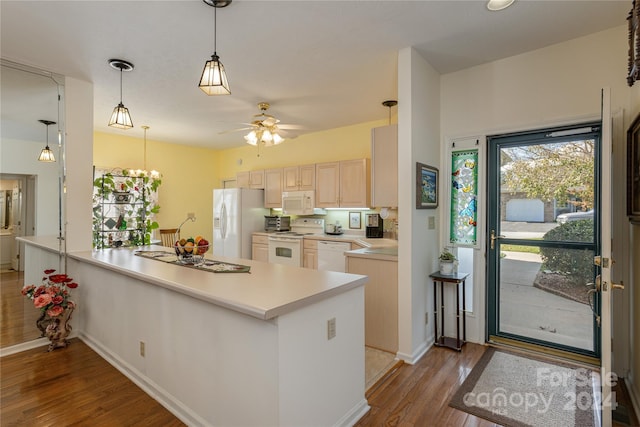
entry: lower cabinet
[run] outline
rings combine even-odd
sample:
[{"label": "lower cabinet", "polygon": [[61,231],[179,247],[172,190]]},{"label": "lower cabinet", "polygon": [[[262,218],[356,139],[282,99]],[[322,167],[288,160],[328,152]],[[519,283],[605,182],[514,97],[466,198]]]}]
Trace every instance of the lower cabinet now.
[{"label": "lower cabinet", "polygon": [[318,263],[318,253],[317,240],[305,239],[303,241],[303,268],[316,269],[317,271]]},{"label": "lower cabinet", "polygon": [[369,276],[369,280],[365,285],[365,345],[394,353],[398,352],[398,287],[397,282],[398,272],[397,261],[391,261],[378,259],[347,256],[347,272]]},{"label": "lower cabinet", "polygon": [[267,262],[269,261],[268,248],[268,238],[266,235],[258,234],[252,234],[252,260],[262,261]]}]

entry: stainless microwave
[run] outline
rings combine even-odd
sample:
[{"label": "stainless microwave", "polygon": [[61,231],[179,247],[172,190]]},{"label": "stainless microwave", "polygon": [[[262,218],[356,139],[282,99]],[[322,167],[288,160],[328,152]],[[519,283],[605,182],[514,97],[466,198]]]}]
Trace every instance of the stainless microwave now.
[{"label": "stainless microwave", "polygon": [[282,212],[286,215],[313,215],[315,206],[315,191],[291,191],[282,193]]}]

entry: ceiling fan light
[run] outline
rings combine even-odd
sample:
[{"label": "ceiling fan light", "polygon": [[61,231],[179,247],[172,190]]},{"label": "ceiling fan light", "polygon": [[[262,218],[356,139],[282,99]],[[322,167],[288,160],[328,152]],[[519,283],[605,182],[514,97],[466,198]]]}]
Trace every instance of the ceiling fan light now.
[{"label": "ceiling fan light", "polygon": [[44,148],[43,148],[38,158],[38,161],[45,162],[55,162],[55,158],[54,154],[51,150],[48,145]]},{"label": "ceiling fan light", "polygon": [[285,140],[277,133],[274,133],[273,136],[273,141],[274,145],[276,145],[281,143]]},{"label": "ceiling fan light", "polygon": [[505,9],[513,4],[515,0],[488,0],[487,5],[487,9],[491,11],[499,11]]},{"label": "ceiling fan light", "polygon": [[258,142],[258,139],[255,131],[251,131],[250,133],[245,136],[244,137],[248,144],[256,146]]},{"label": "ceiling fan light", "polygon": [[121,129],[129,129],[133,127],[132,120],[128,109],[120,102],[114,109],[111,118],[109,122],[109,126]]},{"label": "ceiling fan light", "polygon": [[209,61],[206,61],[199,84],[199,88],[208,95],[227,95],[231,94],[225,70],[223,65],[219,60],[218,54],[214,53]]},{"label": "ceiling fan light", "polygon": [[263,142],[271,142],[273,139],[273,137],[271,133],[267,128],[263,133],[261,138]]}]

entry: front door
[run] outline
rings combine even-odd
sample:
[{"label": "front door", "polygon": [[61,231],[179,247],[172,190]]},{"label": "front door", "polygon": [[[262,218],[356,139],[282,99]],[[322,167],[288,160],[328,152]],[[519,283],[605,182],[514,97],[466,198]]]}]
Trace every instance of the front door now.
[{"label": "front door", "polygon": [[600,248],[600,171],[601,128],[599,122],[565,127],[488,137],[489,204],[488,213],[488,329],[490,341],[506,341],[526,347],[533,347],[546,352],[561,352],[597,364],[600,355],[599,322],[600,307],[599,294],[593,291],[596,273],[593,261]]}]

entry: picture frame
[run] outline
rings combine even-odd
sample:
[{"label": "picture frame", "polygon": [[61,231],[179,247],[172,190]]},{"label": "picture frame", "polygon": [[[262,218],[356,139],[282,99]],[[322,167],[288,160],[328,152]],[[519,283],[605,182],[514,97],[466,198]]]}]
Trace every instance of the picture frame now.
[{"label": "picture frame", "polygon": [[640,113],[632,123],[627,132],[627,215],[633,223],[640,223]]},{"label": "picture frame", "polygon": [[349,228],[352,229],[360,229],[361,227],[361,213],[356,211],[357,212],[349,212]]},{"label": "picture frame", "polygon": [[628,22],[629,44],[628,57],[628,71],[627,82],[630,87],[638,80],[640,80],[640,0],[634,0],[632,3],[632,8],[627,18]]},{"label": "picture frame", "polygon": [[416,162],[416,209],[434,209],[438,207],[439,191],[438,192],[439,180],[439,172],[437,168],[418,162]]}]

